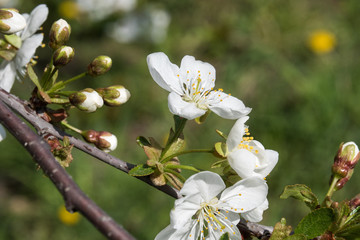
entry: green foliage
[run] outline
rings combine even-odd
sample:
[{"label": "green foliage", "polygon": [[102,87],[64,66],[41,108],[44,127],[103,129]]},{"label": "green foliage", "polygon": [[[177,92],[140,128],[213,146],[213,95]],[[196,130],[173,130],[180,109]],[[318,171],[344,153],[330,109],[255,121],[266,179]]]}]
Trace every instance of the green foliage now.
[{"label": "green foliage", "polygon": [[219,240],[229,240],[230,239],[228,231],[227,233],[223,234],[220,238]]},{"label": "green foliage", "polygon": [[312,210],[319,206],[319,203],[317,198],[314,193],[312,193],[311,189],[307,186],[303,184],[297,184],[293,185],[290,185],[286,186],[283,192],[280,196],[281,199],[286,199],[290,197],[292,197],[301,201],[302,201]]},{"label": "green foliage", "polygon": [[138,165],[131,169],[128,174],[132,176],[146,176],[151,174],[154,173],[154,169],[145,164],[140,164],[142,165]]},{"label": "green foliage", "polygon": [[294,230],[295,234],[301,234],[306,235],[308,239],[311,239],[321,235],[329,228],[334,220],[334,213],[333,209],[327,208],[320,208],[313,211],[303,218]]},{"label": "green foliage", "polygon": [[270,240],[279,240],[286,239],[289,235],[291,233],[292,227],[286,225],[286,221],[285,218],[282,218],[281,221],[275,224],[273,232],[270,238]]}]

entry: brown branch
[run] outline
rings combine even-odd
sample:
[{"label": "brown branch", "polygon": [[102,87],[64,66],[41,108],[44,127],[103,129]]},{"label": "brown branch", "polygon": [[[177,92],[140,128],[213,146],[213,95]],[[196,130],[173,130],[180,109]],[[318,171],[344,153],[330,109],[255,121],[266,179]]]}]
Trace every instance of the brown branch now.
[{"label": "brown branch", "polygon": [[[0,99],[24,118],[33,126],[34,126],[40,135],[51,134],[58,138],[63,139],[64,136],[68,136],[71,144],[80,150],[112,166],[122,171],[127,173],[134,165],[121,160],[100,150],[95,147],[72,136],[67,134],[61,130],[56,128],[51,124],[39,117],[37,113],[30,107],[28,102],[21,100],[15,96],[1,89],[0,90]],[[255,236],[260,239],[267,239],[272,232],[273,228],[272,227],[264,226],[259,224],[242,221],[237,225],[243,234]],[[159,187],[154,185],[150,180],[149,177],[137,177],[141,180],[167,194],[175,198],[180,198],[182,197],[179,191],[167,185]]]},{"label": "brown branch", "polygon": [[16,138],[27,150],[32,156],[36,162],[41,167],[44,172],[51,180],[62,195],[63,195],[67,209],[71,212],[75,210],[81,212],[87,219],[91,221],[94,226],[107,237],[110,239],[115,239],[130,240],[134,239],[130,234],[119,225],[90,199],[85,195],[72,179],[70,175],[64,170],[56,160],[51,152],[48,144],[40,137],[35,133],[22,121],[0,100],[0,121]]}]

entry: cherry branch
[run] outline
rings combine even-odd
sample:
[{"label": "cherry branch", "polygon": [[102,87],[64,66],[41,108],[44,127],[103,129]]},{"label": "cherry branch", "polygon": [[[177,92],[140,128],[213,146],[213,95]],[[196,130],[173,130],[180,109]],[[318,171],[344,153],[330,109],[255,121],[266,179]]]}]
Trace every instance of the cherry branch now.
[{"label": "cherry branch", "polygon": [[[0,88],[0,103],[2,101],[20,115],[34,127],[40,136],[50,134],[58,138],[63,139],[66,135],[69,139],[70,143],[80,150],[126,173],[136,165],[126,162],[106,153],[99,149],[68,134],[49,123],[40,117],[43,113],[37,113],[32,109],[27,101],[24,101]],[[264,226],[259,224],[242,221],[237,225],[245,236],[255,236],[260,239],[268,239],[269,235],[271,235],[273,228],[268,226]],[[182,197],[179,191],[167,185],[161,186],[156,186],[151,182],[150,177],[146,176],[144,177],[136,177],[140,180],[177,199]],[[16,124],[12,125],[7,125],[5,122],[4,124],[15,137],[21,142],[21,135],[28,135],[20,131],[15,131],[19,129]],[[89,213],[87,209],[72,208],[74,204],[69,204],[66,200],[68,210],[78,210],[86,216],[97,228],[98,226],[88,217]],[[39,146],[46,147],[48,153],[50,153],[52,159],[56,161],[50,151],[47,144],[37,135],[30,130],[31,133],[35,135],[42,144],[34,144]],[[62,186],[62,190],[58,189],[67,201],[66,192],[63,187],[64,185],[60,178],[60,182],[54,183],[58,187],[58,185]],[[24,145],[36,160],[38,156],[34,154],[34,150],[23,143]],[[22,126],[26,126],[17,116],[10,112],[14,116],[12,117],[18,119],[18,124]],[[0,122],[3,121],[4,116],[0,106]],[[69,188],[75,191],[79,191],[82,195],[83,193],[75,184],[76,188]],[[50,173],[52,172],[45,165],[43,171]],[[56,162],[63,172],[68,173]],[[86,205],[86,202],[81,203]]]},{"label": "cherry branch", "polygon": [[118,224],[89,198],[85,195],[72,179],[70,175],[66,172],[56,160],[51,152],[48,144],[40,137],[36,134],[22,121],[0,100],[0,121],[16,138],[27,150],[32,156],[36,162],[41,167],[45,174],[49,177],[63,197],[66,204],[66,207],[70,212],[77,211],[81,212],[97,229],[110,239],[115,239],[130,240],[134,239],[123,227]]}]

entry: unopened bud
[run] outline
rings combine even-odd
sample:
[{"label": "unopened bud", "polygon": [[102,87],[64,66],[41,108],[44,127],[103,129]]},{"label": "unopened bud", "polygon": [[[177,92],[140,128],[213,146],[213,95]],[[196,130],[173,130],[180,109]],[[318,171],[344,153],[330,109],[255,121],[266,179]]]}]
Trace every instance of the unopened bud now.
[{"label": "unopened bud", "polygon": [[117,146],[117,140],[116,136],[108,132],[102,131],[100,133],[99,131],[99,136],[98,140],[95,144],[97,147],[105,152],[107,152],[115,150]]},{"label": "unopened bud", "polygon": [[102,95],[105,105],[110,106],[118,106],[127,102],[131,95],[129,91],[124,87],[121,85],[114,85],[116,86],[111,86],[107,88],[97,89],[98,92]]},{"label": "unopened bud", "polygon": [[16,9],[0,9],[0,32],[4,34],[12,34],[22,30],[26,27],[26,21],[24,17],[20,14],[18,12]]},{"label": "unopened bud", "polygon": [[106,56],[97,56],[88,66],[88,74],[92,76],[98,76],[104,74],[109,71],[112,65],[112,60],[110,57]]},{"label": "unopened bud", "polygon": [[83,111],[90,112],[94,112],[98,108],[102,107],[103,105],[103,100],[101,96],[94,90],[90,88],[87,88],[83,90],[70,95],[69,97],[70,103],[79,109]]},{"label": "unopened bud", "polygon": [[357,145],[353,142],[348,142],[344,144],[342,143],[340,146],[336,156],[335,155],[334,163],[332,167],[333,174],[334,174],[341,178],[347,177],[349,178],[350,171],[352,171],[359,160],[360,156],[359,150]]},{"label": "unopened bud", "polygon": [[49,46],[54,50],[62,46],[69,40],[71,32],[71,28],[69,24],[63,19],[60,19],[58,20],[52,24],[50,31],[49,38],[50,38],[49,42]]},{"label": "unopened bud", "polygon": [[75,52],[74,54],[74,49],[68,46],[62,46],[55,51],[53,55],[53,63],[55,67],[61,67],[66,65],[73,59]]},{"label": "unopened bud", "polygon": [[99,132],[94,130],[85,130],[87,131],[83,131],[81,134],[86,141],[90,143],[95,143],[97,141],[99,134]]}]

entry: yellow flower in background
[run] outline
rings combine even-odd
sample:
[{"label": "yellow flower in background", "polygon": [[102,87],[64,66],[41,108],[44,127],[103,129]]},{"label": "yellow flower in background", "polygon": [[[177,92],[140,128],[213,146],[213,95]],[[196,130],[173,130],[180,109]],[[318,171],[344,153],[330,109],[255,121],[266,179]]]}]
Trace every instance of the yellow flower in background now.
[{"label": "yellow flower in background", "polygon": [[78,17],[79,13],[80,12],[79,7],[77,3],[73,1],[63,1],[59,4],[58,9],[59,13],[63,18],[68,19],[74,19]]},{"label": "yellow flower in background", "polygon": [[336,38],[334,34],[326,30],[318,30],[313,32],[312,32],[310,36],[309,37],[308,42],[310,49],[314,52],[318,54],[324,54],[328,53],[332,51],[336,45]]},{"label": "yellow flower in background", "polygon": [[58,217],[62,223],[66,224],[67,225],[74,225],[78,223],[80,219],[80,216],[78,212],[72,213],[68,212],[65,207],[66,206],[63,206],[59,208],[58,213]]}]

